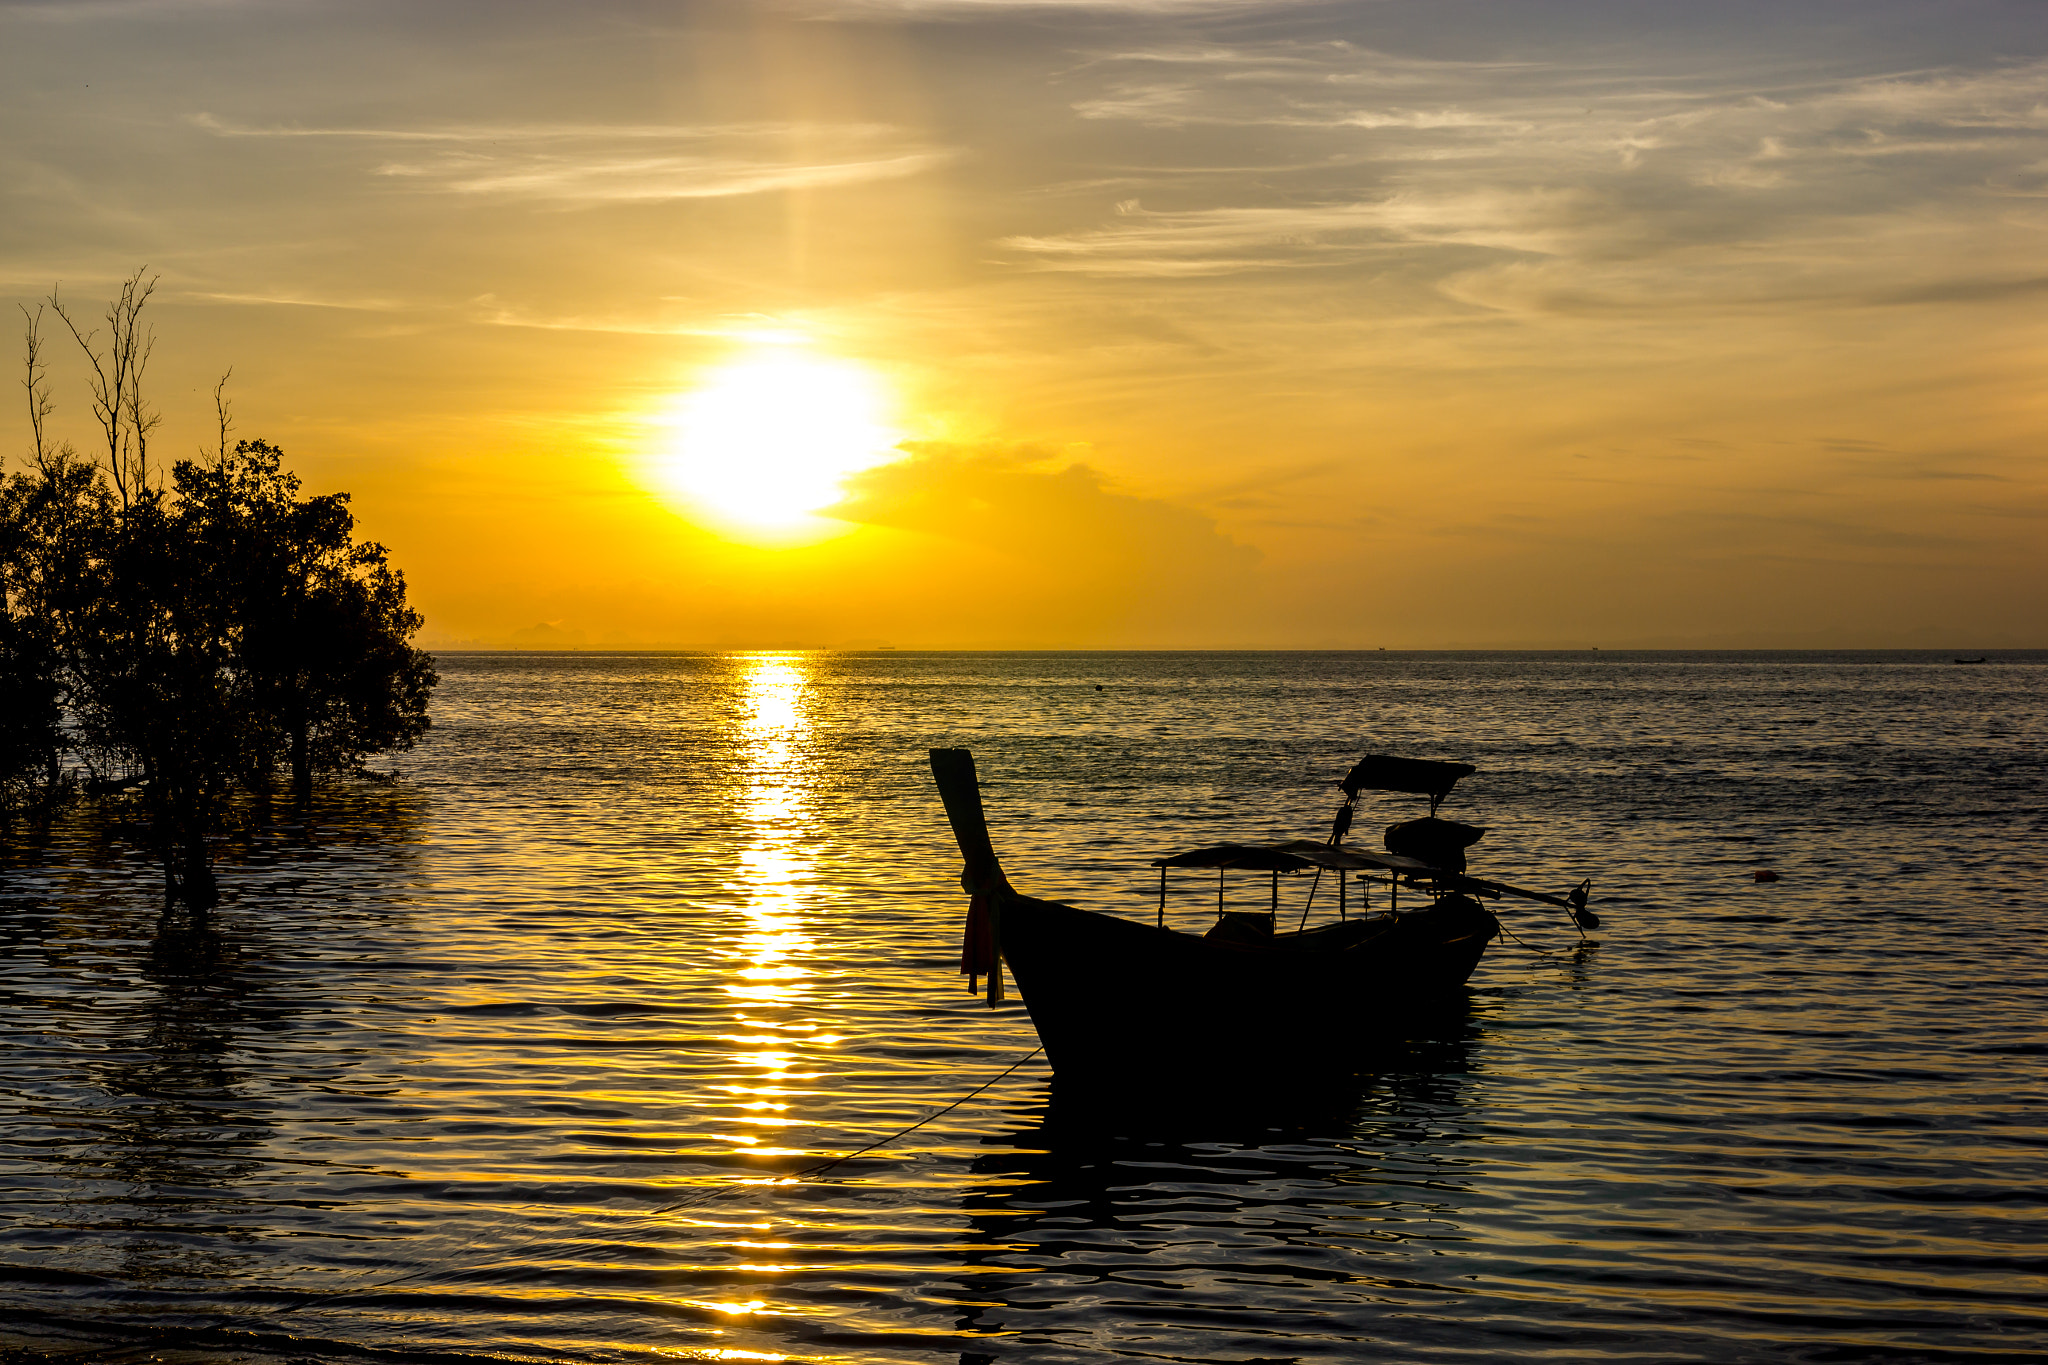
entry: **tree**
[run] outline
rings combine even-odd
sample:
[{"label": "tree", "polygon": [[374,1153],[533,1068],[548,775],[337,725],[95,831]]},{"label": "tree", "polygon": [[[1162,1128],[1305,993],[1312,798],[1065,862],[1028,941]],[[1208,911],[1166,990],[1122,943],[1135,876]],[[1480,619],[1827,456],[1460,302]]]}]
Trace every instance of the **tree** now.
[{"label": "tree", "polygon": [[[40,622],[9,604],[0,613],[0,819],[4,819],[39,790],[50,790],[56,781],[64,745],[62,718],[54,656]],[[0,556],[8,554],[11,528],[0,524]],[[8,511],[0,508],[0,523],[7,520]]]},{"label": "tree", "polygon": [[101,540],[109,505],[90,465],[63,453],[35,475],[20,475],[0,482],[0,800],[10,807],[39,789],[46,796],[59,786],[64,752],[74,747],[62,721],[69,698],[67,655],[70,637],[66,629],[79,583],[92,574],[90,545]]},{"label": "tree", "polygon": [[264,441],[242,441],[213,467],[180,461],[173,475],[192,541],[215,566],[225,614],[236,623],[236,669],[248,685],[255,750],[250,756],[253,776],[285,768],[301,801],[309,798],[315,772],[356,772],[371,753],[410,748],[428,726],[427,703],[438,678],[427,655],[410,645],[423,620],[406,605],[403,576],[391,568],[383,545],[353,540],[354,522],[345,493],[300,499],[300,480],[283,467],[283,453]]},{"label": "tree", "polygon": [[140,380],[154,341],[140,317],[155,282],[135,273],[109,308],[110,348],[105,353],[51,300],[89,360],[94,413],[107,440],[105,463],[47,444],[43,424],[51,409],[41,361],[40,311],[28,317],[28,384],[34,443],[32,471],[0,480],[0,798],[38,773],[55,787],[68,750],[90,776],[130,778],[139,789],[172,892],[199,906],[215,898],[208,842],[224,825],[236,789],[264,787],[284,769],[301,801],[310,799],[315,773],[358,771],[368,754],[410,747],[426,729],[435,670],[411,641],[422,623],[382,545],[356,541],[347,493],[304,498],[279,449],[259,440],[227,448],[228,408],[219,385],[214,393],[221,437],[217,459],[176,463],[169,488],[151,483],[146,440],[158,417],[141,399]]},{"label": "tree", "polygon": [[65,692],[58,605],[82,570],[76,554],[81,542],[77,527],[107,511],[94,497],[92,468],[67,445],[51,446],[44,427],[51,410],[38,309],[33,315],[24,308],[26,375],[22,382],[26,391],[33,443],[30,459],[35,475],[0,479],[0,817],[35,795],[48,796],[59,788],[63,755],[70,746],[63,725]]},{"label": "tree", "polygon": [[82,749],[100,768],[136,778],[171,890],[197,905],[209,904],[216,897],[208,839],[222,828],[231,792],[248,763],[250,687],[236,665],[234,599],[221,589],[219,568],[187,532],[188,509],[159,489],[145,487],[118,514],[89,555],[97,573],[76,592],[68,610],[70,694]]}]

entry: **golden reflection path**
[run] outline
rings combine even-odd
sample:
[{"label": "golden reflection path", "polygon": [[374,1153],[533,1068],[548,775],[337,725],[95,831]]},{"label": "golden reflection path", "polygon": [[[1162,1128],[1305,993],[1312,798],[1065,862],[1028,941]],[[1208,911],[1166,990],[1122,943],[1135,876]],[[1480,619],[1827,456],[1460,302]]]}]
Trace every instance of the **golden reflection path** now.
[{"label": "golden reflection path", "polygon": [[806,841],[810,660],[803,654],[735,655],[738,715],[734,738],[738,752],[732,776],[741,845],[727,890],[736,896],[747,925],[737,945],[738,961],[726,990],[736,1003],[732,1041],[741,1051],[749,1074],[732,1082],[734,1132],[714,1134],[737,1150],[758,1155],[795,1155],[803,1150],[782,1144],[781,1131],[802,1121],[789,1115],[793,1082],[802,1080],[800,1045],[830,1043],[799,1011],[811,973],[802,961],[814,944],[805,932],[800,898],[817,871]]},{"label": "golden reflection path", "polygon": [[[723,886],[745,921],[730,949],[725,991],[733,1003],[732,1026],[723,1039],[735,1049],[737,1066],[718,1089],[732,1098],[724,1108],[724,1130],[707,1134],[733,1153],[764,1157],[806,1155],[783,1141],[785,1131],[806,1121],[790,1113],[810,1076],[801,1049],[836,1042],[801,1012],[813,972],[803,961],[816,945],[804,929],[803,898],[817,871],[806,837],[811,721],[808,694],[812,665],[803,653],[729,655],[732,666],[732,760],[728,772],[737,848]],[[722,1268],[742,1278],[714,1296],[684,1298],[683,1304],[756,1326],[785,1312],[765,1296],[776,1278],[802,1267],[785,1258],[798,1244],[787,1236],[801,1227],[775,1215],[746,1214],[724,1218],[708,1213],[689,1221],[722,1232],[717,1247],[736,1257]],[[783,1354],[727,1350],[711,1358],[782,1360]],[[784,1177],[763,1171],[759,1184],[781,1184]]]}]

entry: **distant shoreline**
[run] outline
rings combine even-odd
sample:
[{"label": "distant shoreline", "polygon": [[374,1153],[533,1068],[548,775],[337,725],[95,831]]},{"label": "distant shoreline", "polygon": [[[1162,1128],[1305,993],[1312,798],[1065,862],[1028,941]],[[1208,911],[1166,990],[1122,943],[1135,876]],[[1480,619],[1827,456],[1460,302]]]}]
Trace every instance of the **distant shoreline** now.
[{"label": "distant shoreline", "polygon": [[676,657],[742,654],[831,654],[916,657],[951,655],[1065,656],[1354,656],[1380,654],[1392,656],[1448,658],[1557,656],[1577,659],[1671,657],[1775,658],[1864,656],[1946,663],[1975,662],[1980,655],[1986,663],[2048,661],[2048,646],[1989,649],[1977,646],[1937,648],[1835,647],[1828,646],[1751,648],[1727,647],[1538,647],[1344,648],[931,648],[733,645],[676,647],[598,646],[559,648],[461,646],[426,650],[437,657],[480,656],[573,657]]}]

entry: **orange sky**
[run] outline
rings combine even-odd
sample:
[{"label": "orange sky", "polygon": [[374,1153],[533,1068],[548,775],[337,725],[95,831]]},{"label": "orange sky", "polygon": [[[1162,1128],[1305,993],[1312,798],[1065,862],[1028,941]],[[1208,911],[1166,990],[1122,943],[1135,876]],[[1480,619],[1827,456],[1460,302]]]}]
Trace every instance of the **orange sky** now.
[{"label": "orange sky", "polygon": [[[151,381],[172,456],[211,442],[210,383],[230,364],[239,434],[272,439],[317,492],[342,487],[406,571],[432,645],[1059,647],[2048,646],[2044,361],[2048,359],[2048,28],[2034,4],[1259,4],[849,0],[731,5],[22,2],[0,4],[0,293],[98,303],[140,262],[160,275]],[[56,351],[57,430],[85,447],[90,420],[79,362]],[[6,453],[26,451],[26,413],[4,410]]]}]

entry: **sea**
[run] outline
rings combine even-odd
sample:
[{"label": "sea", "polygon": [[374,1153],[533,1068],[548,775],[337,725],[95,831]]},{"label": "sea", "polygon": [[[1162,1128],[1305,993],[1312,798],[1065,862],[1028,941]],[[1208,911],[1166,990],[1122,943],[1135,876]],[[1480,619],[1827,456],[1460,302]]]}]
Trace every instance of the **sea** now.
[{"label": "sea", "polygon": [[[217,851],[223,901],[203,918],[171,905],[121,798],[81,800],[0,833],[0,1358],[10,1362],[958,1362],[1986,1362],[2048,1359],[2048,746],[2048,652],[1953,653],[878,653],[444,653],[429,735],[298,808],[250,805]],[[1147,922],[1160,912],[1156,857],[1212,843],[1326,836],[1346,770],[1368,753],[1474,764],[1441,813],[1484,829],[1473,872],[1555,894],[1590,878],[1594,931],[1541,903],[1499,902],[1504,927],[1462,994],[1407,1015],[1360,1009],[1356,1066],[1296,1093],[1247,1097],[1228,1073],[1168,1101],[1070,1096],[1054,1083],[1017,997],[993,1008],[960,978],[961,867],[926,764],[932,746],[971,748],[1003,865],[1025,892]],[[1170,878],[1167,921],[1198,933],[1216,916],[1215,873]],[[1377,792],[1362,800],[1354,843],[1427,810],[1424,798]],[[1256,872],[1221,891],[1254,910],[1273,893]],[[1282,913],[1302,908],[1309,882],[1286,878]]]}]

